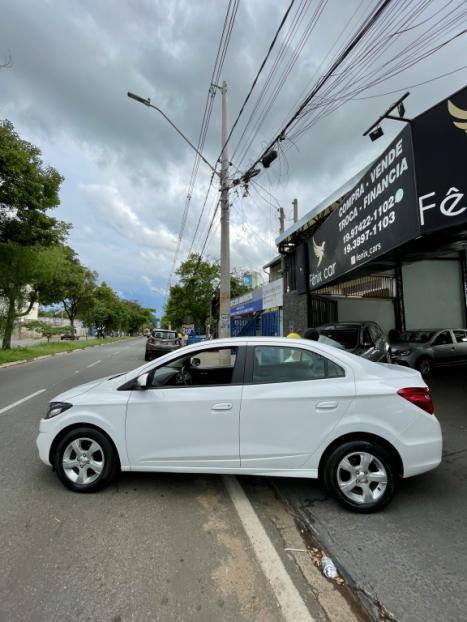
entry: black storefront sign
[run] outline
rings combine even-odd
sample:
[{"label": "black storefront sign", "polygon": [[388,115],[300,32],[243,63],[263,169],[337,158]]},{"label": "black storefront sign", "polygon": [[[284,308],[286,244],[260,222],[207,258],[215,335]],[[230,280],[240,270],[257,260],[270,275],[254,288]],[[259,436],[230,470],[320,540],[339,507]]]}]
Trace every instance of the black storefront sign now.
[{"label": "black storefront sign", "polygon": [[412,126],[418,200],[418,208],[422,233],[424,234],[454,226],[467,222],[467,87],[466,87],[414,119]]},{"label": "black storefront sign", "polygon": [[381,156],[375,160],[359,183],[348,193],[340,207],[335,210],[309,240],[309,258],[310,262],[309,285],[312,290],[321,287],[327,283],[385,253],[420,234],[420,226],[416,206],[416,196],[414,162],[410,127],[406,126]]}]

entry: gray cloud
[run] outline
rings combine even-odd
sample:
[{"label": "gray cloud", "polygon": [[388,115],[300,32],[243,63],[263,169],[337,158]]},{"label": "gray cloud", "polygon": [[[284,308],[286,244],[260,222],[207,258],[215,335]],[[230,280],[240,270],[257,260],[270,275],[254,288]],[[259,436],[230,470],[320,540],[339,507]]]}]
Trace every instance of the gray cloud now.
[{"label": "gray cloud", "polygon": [[[41,147],[46,161],[65,174],[61,204],[56,214],[74,224],[71,241],[84,262],[125,295],[160,308],[173,261],[194,154],[157,113],[125,97],[128,90],[151,97],[192,140],[196,142],[227,2],[216,0],[106,0],[92,1],[52,0],[38,4],[30,0],[3,3],[0,27],[0,57],[10,49],[15,66],[0,73],[0,116],[12,119],[22,136]],[[391,95],[351,102],[312,128],[295,146],[289,144],[285,155],[257,179],[266,190],[252,189],[248,198],[232,196],[232,266],[258,269],[275,254],[273,241],[278,229],[277,206],[284,206],[290,219],[292,198],[298,197],[301,215],[327,196],[382,150],[400,128],[399,124],[385,124],[385,138],[374,145],[360,134],[397,96]],[[257,156],[280,127],[320,66],[337,35],[348,23],[355,9],[367,10],[373,0],[330,0],[318,24],[242,163],[242,169]],[[229,84],[230,117],[233,122],[289,1],[242,0],[222,76]],[[371,91],[377,94],[430,78],[462,64],[464,42],[459,40],[419,65]],[[465,71],[415,89],[407,103],[408,116],[415,115],[465,83]],[[190,248],[211,172],[202,165],[194,191],[180,254],[182,260]],[[205,156],[213,163],[220,152],[220,99],[216,97],[205,149]],[[218,191],[215,186],[194,245],[195,250],[201,248]],[[219,254],[218,226],[214,227],[206,252],[215,259]],[[232,138],[231,154],[234,164],[240,164],[239,153],[232,157],[243,127],[242,122]],[[443,6],[443,0],[433,0],[431,11]]]}]

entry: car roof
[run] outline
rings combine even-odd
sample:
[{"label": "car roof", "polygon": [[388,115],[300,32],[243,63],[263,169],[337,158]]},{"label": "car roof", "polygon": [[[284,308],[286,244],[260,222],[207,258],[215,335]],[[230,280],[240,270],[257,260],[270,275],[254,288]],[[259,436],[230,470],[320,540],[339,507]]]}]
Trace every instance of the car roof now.
[{"label": "car roof", "polygon": [[372,321],[348,321],[344,322],[332,322],[318,326],[318,330],[320,328],[331,328],[335,327],[339,328],[344,327],[357,327],[366,324],[376,324],[376,322]]},{"label": "car roof", "polygon": [[463,330],[463,331],[467,330],[467,329],[463,328],[457,328],[446,327],[442,328],[422,328],[410,329],[405,331],[404,330],[402,334],[406,333],[415,332],[438,332],[448,330]]}]

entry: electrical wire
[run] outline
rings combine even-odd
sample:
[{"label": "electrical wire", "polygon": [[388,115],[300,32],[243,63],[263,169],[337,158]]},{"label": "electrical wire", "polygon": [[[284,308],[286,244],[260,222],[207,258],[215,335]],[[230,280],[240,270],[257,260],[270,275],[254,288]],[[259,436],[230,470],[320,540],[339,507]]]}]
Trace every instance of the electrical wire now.
[{"label": "electrical wire", "polygon": [[[239,0],[229,0],[220,39],[218,46],[207,97],[205,105],[197,147],[199,153],[203,152],[204,147],[212,112],[214,100],[216,92],[213,86],[219,80],[225,60],[237,14],[239,4]],[[192,196],[198,173],[201,159],[198,152],[195,157],[187,192],[182,218],[180,225],[176,248],[168,281],[167,292],[170,292],[171,283],[176,266],[186,226]],[[214,174],[213,172],[206,197],[206,202],[213,180]],[[204,204],[201,212],[204,212]]]}]

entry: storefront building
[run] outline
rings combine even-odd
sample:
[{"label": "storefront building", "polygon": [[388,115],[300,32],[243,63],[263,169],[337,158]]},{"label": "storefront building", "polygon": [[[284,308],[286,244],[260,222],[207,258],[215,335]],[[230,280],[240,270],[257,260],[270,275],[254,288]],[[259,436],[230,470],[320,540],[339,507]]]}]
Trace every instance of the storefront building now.
[{"label": "storefront building", "polygon": [[467,148],[467,89],[466,87],[409,122],[381,155],[351,180],[279,237],[276,241],[283,261],[284,291],[284,333],[298,331],[330,321],[375,320],[387,331],[394,328],[400,331],[416,328],[463,327],[467,326],[466,303],[467,281],[467,198],[466,194]]}]

